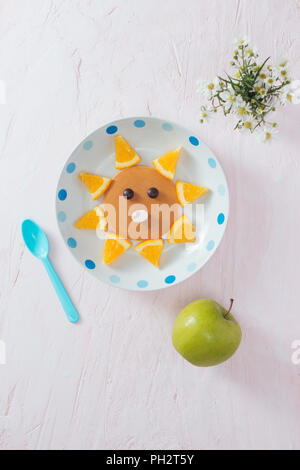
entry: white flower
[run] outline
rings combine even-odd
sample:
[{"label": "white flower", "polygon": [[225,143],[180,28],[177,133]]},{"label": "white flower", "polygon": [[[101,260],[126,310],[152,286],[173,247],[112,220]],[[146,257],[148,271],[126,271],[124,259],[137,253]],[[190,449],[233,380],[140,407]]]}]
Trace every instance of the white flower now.
[{"label": "white flower", "polygon": [[288,59],[284,58],[280,58],[280,60],[278,62],[278,67],[286,69],[284,68],[287,68],[288,63]]},{"label": "white flower", "polygon": [[259,80],[255,83],[254,87],[254,91],[257,93],[259,93],[262,88],[263,88],[264,82],[260,80]]},{"label": "white flower", "polygon": [[285,68],[280,68],[280,71],[278,77],[279,78],[284,81],[288,79],[288,70]]},{"label": "white flower", "polygon": [[205,88],[205,93],[207,97],[211,97],[213,95],[219,90],[220,84],[218,77],[217,79],[216,77],[213,81],[207,82],[206,89]]},{"label": "white flower", "polygon": [[226,102],[222,104],[224,105],[223,106],[226,111],[228,111],[232,106],[233,108],[237,100],[237,96],[232,88],[229,89],[224,91],[220,94],[221,99]]},{"label": "white flower", "polygon": [[274,128],[266,128],[266,127],[258,131],[258,138],[260,142],[266,143],[270,143],[275,138],[278,133],[278,131]]},{"label": "white flower", "polygon": [[293,93],[293,100],[292,98],[293,104],[300,104],[300,80],[295,80],[291,82],[290,86]]},{"label": "white flower", "polygon": [[251,109],[250,105],[245,102],[240,96],[238,96],[234,106],[234,111],[240,118],[244,119],[251,113]]},{"label": "white flower", "polygon": [[241,125],[242,127],[239,129],[243,132],[249,132],[253,133],[257,125],[257,123],[255,119],[251,116],[248,116]]},{"label": "white flower", "polygon": [[280,80],[285,81],[288,79],[288,71],[287,67],[282,67],[279,65],[272,67],[272,72],[275,78]]},{"label": "white flower", "polygon": [[271,88],[273,87],[275,83],[275,79],[270,75],[264,80],[264,84],[265,84],[267,88]]},{"label": "white flower", "polygon": [[257,57],[258,55],[258,51],[256,47],[252,47],[248,45],[245,50],[245,53],[250,57]]},{"label": "white flower", "polygon": [[196,89],[197,92],[199,93],[203,93],[204,87],[206,87],[206,85],[207,81],[202,79],[198,79],[196,83],[197,88]]},{"label": "white flower", "polygon": [[280,102],[282,105],[291,104],[293,103],[293,93],[290,87],[285,87],[281,90],[280,95]]},{"label": "white flower", "polygon": [[268,76],[267,71],[265,71],[264,69],[260,71],[259,75],[259,79],[263,82],[267,79]]},{"label": "white flower", "polygon": [[241,77],[241,68],[238,68],[234,74],[234,78],[236,79],[240,79]]},{"label": "white flower", "polygon": [[259,93],[261,97],[265,97],[267,94],[267,90],[265,88],[261,88],[259,91]]},{"label": "white flower", "polygon": [[300,104],[300,80],[295,80],[297,81],[293,81],[290,85],[286,86],[282,89],[280,93],[281,97],[281,103],[282,105],[291,104]]},{"label": "white flower", "polygon": [[213,111],[209,110],[204,107],[201,109],[200,116],[200,123],[202,123],[202,124],[209,121],[212,117],[213,115]]},{"label": "white flower", "polygon": [[242,37],[244,38],[235,38],[234,41],[234,45],[239,46],[248,46],[250,42],[250,39],[246,36]]},{"label": "white flower", "polygon": [[197,91],[206,96],[208,99],[218,91],[220,84],[219,80],[220,79],[216,78],[212,81],[210,81],[198,80],[197,85]]}]

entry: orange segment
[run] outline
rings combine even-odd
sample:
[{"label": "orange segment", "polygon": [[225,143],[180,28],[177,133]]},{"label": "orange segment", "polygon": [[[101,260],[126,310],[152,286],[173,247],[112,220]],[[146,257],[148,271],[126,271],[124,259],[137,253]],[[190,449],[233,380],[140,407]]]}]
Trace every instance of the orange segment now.
[{"label": "orange segment", "polygon": [[191,184],[181,181],[177,181],[176,186],[176,190],[178,199],[181,205],[184,206],[194,201],[209,192],[208,188],[195,185]]},{"label": "orange segment", "polygon": [[152,162],[156,170],[161,174],[167,178],[171,180],[173,180],[175,176],[177,161],[182,148],[181,146],[177,148],[158,158]]},{"label": "orange segment", "polygon": [[131,247],[131,243],[127,240],[115,234],[111,233],[107,233],[103,251],[103,259],[104,263],[108,265],[112,263],[121,255],[127,250]]},{"label": "orange segment", "polygon": [[160,257],[163,250],[164,244],[163,240],[159,239],[155,240],[148,240],[141,243],[134,247],[135,250],[143,257],[151,263],[156,267],[159,267]]},{"label": "orange segment", "polygon": [[97,228],[101,230],[107,230],[107,221],[104,212],[100,206],[96,206],[96,207],[84,215],[74,224],[76,228],[81,229],[89,229],[96,230]]},{"label": "orange segment", "polygon": [[131,167],[135,165],[141,161],[140,157],[124,138],[120,136],[115,137],[116,154],[116,158],[115,169],[122,169]]},{"label": "orange segment", "polygon": [[189,218],[185,215],[184,215],[176,221],[173,225],[170,231],[168,238],[168,242],[172,244],[180,243],[195,242],[196,240],[193,226]]},{"label": "orange segment", "polygon": [[84,182],[91,194],[93,199],[95,200],[101,196],[104,193],[111,183],[112,179],[104,177],[84,172],[79,173],[79,178]]}]

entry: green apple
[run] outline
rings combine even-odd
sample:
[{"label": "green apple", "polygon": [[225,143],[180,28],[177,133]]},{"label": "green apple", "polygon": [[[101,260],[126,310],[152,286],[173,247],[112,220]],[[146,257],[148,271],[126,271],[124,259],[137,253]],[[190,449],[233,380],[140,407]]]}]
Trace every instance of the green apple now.
[{"label": "green apple", "polygon": [[241,328],[230,312],[233,304],[233,299],[229,310],[227,310],[214,301],[206,299],[202,299],[191,303],[182,310],[175,322],[172,335],[173,344],[176,350],[187,360],[191,363],[197,366],[204,367],[215,366],[229,359],[239,347],[242,336]]}]

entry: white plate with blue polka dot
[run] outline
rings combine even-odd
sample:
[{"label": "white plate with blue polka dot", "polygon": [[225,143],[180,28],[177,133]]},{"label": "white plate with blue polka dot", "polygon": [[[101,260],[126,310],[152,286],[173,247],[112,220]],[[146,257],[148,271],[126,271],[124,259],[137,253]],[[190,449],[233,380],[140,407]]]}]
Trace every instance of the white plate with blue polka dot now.
[{"label": "white plate with blue polka dot", "polygon": [[[227,182],[220,163],[208,146],[192,133],[178,124],[152,117],[138,117],[118,120],[97,130],[83,141],[75,150],[66,163],[59,180],[56,197],[56,211],[59,228],[67,247],[79,262],[98,279],[117,287],[135,291],[147,291],[163,289],[182,282],[198,271],[209,260],[220,243],[226,228],[229,211],[229,196]],[[131,248],[127,251],[111,265],[107,266],[102,261],[102,253],[104,241],[98,238],[96,232],[88,230],[79,230],[74,227],[74,222],[97,205],[78,177],[81,171],[93,173],[108,177],[112,177],[118,172],[115,168],[115,148],[114,135],[122,135],[132,146],[142,158],[142,165],[152,167],[152,160],[181,145],[184,150],[179,158],[174,182],[180,180],[199,185],[209,187],[210,193],[201,200],[203,211],[201,227],[197,229],[197,242],[190,244],[169,245],[166,241],[161,258],[161,265],[158,270]],[[192,218],[195,214],[194,203],[188,206],[187,215]]]}]

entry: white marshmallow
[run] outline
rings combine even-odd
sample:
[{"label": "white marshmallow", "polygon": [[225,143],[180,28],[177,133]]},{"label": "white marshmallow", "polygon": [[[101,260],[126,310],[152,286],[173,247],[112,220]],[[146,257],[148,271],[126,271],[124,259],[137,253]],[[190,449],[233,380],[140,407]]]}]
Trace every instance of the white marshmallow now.
[{"label": "white marshmallow", "polygon": [[144,222],[148,219],[148,212],[145,210],[135,210],[131,216],[131,217],[133,221],[134,222],[138,224]]}]

